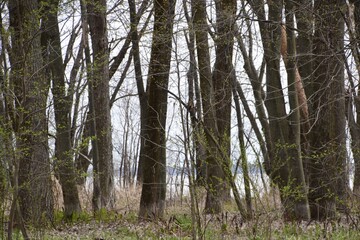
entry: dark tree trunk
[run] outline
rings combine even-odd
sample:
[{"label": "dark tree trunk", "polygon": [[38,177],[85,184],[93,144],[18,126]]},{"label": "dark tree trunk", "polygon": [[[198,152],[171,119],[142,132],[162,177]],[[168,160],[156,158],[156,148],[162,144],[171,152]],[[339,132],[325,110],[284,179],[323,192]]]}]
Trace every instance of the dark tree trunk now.
[{"label": "dark tree trunk", "polygon": [[111,209],[114,204],[114,172],[112,152],[112,138],[111,123],[110,108],[109,85],[109,55],[107,31],[107,27],[106,12],[107,8],[106,4],[106,0],[92,0],[87,2],[88,18],[93,52],[92,79],[90,83],[92,86],[94,105],[95,129],[98,151],[98,172],[93,173],[98,175],[100,190],[100,208],[104,208]]},{"label": "dark tree trunk", "polygon": [[144,87],[142,73],[140,56],[138,31],[137,28],[139,20],[136,15],[136,6],[134,0],[128,0],[129,4],[131,27],[131,31],[132,49],[133,57],[135,72],[136,82],[139,96],[140,110],[140,117],[141,115],[140,124],[140,150],[138,166],[137,179],[137,183],[141,184],[143,180],[143,170],[145,155],[146,154],[145,149],[145,140],[144,135],[145,125],[147,117],[147,101],[148,97]]},{"label": "dark tree trunk", "polygon": [[[284,216],[286,220],[301,219],[309,220],[309,212],[306,188],[301,156],[300,131],[300,118],[298,96],[296,89],[295,40],[294,32],[289,31],[287,41],[286,38],[288,56],[284,60],[288,75],[288,96],[290,111],[289,115],[287,113],[280,72],[281,26],[281,22],[283,7],[282,2],[276,1],[268,1],[269,11],[269,22],[259,22],[264,51],[264,56],[266,63],[266,89],[267,95],[265,103],[268,113],[269,134],[266,135],[266,141],[273,144],[267,144],[270,158],[267,171],[272,181],[279,187],[281,200],[284,207]],[[260,19],[265,19],[264,1],[252,1],[251,5]],[[290,2],[286,1],[286,22],[291,29],[293,25],[293,9]]]},{"label": "dark tree trunk", "polygon": [[78,214],[81,210],[80,202],[76,182],[75,168],[73,158],[73,154],[71,146],[71,139],[70,132],[71,126],[70,115],[71,103],[66,95],[65,76],[61,50],[59,26],[57,16],[59,4],[59,0],[51,0],[44,8],[44,13],[42,23],[42,33],[41,38],[44,56],[48,63],[47,68],[50,74],[52,81],[52,90],[54,102],[54,107],[56,127],[55,152],[55,168],[60,178],[62,189],[65,209],[64,210],[65,217],[70,218],[75,214]]},{"label": "dark tree trunk", "polygon": [[195,37],[194,28],[190,13],[185,0],[183,0],[183,4],[184,12],[187,22],[189,26],[189,37],[186,39],[189,52],[189,57],[190,63],[189,69],[187,73],[188,86],[189,96],[189,101],[188,103],[191,114],[190,113],[191,121],[191,125],[195,132],[193,139],[195,160],[196,184],[205,186],[206,172],[206,163],[204,162],[206,154],[205,146],[201,140],[201,136],[203,135],[203,130],[202,125],[197,123],[202,122],[202,114],[203,114],[201,102],[201,94],[199,86],[199,80],[197,70],[197,64],[195,50]]},{"label": "dark tree trunk", "polygon": [[[216,29],[217,37],[215,42],[216,48],[216,58],[212,78],[213,83],[216,117],[217,125],[219,136],[219,143],[229,160],[230,158],[230,152],[231,104],[232,99],[231,82],[233,67],[232,59],[234,40],[234,27],[235,25],[237,4],[235,0],[215,0],[216,8]],[[222,194],[224,200],[230,200],[230,189],[226,181],[223,182],[224,188]]]},{"label": "dark tree trunk", "polygon": [[171,57],[172,43],[173,21],[175,4],[175,0],[155,0],[154,5],[155,9],[153,35],[151,54],[148,78],[148,109],[144,132],[145,144],[145,150],[143,174],[143,184],[140,203],[139,218],[144,219],[153,219],[162,218],[164,214],[166,187],[166,138],[165,134],[167,109],[167,91]]},{"label": "dark tree trunk", "polygon": [[338,0],[325,1],[323,0],[317,0],[314,5],[315,17],[315,29],[313,46],[314,64],[314,75],[312,85],[311,117],[313,121],[310,139],[311,151],[312,157],[309,162],[309,199],[311,210],[311,217],[314,219],[324,219],[335,216],[336,206],[340,206],[344,203],[347,187],[345,125],[344,70],[344,65],[342,56],[343,52],[344,22],[341,10],[344,6],[344,1]]},{"label": "dark tree trunk", "polygon": [[10,58],[12,68],[10,77],[14,87],[14,91],[16,98],[14,101],[16,116],[13,123],[16,139],[16,146],[18,154],[19,174],[19,193],[20,213],[26,221],[31,221],[37,226],[41,226],[41,223],[47,218],[51,218],[53,213],[53,195],[51,187],[51,173],[49,156],[48,151],[48,139],[46,109],[48,91],[49,87],[48,81],[44,76],[40,37],[39,33],[40,27],[39,2],[34,0],[29,0],[25,1],[9,1],[10,27],[13,29],[11,38],[12,44],[12,52]]},{"label": "dark tree trunk", "polygon": [[208,213],[221,213],[223,204],[222,201],[222,196],[225,179],[225,175],[220,165],[220,157],[214,141],[211,139],[218,139],[218,132],[216,120],[216,114],[214,106],[214,96],[211,71],[209,49],[206,14],[206,1],[202,0],[192,0],[191,2],[197,48],[198,64],[200,79],[200,84],[202,99],[202,104],[204,116],[203,115],[204,128],[205,136],[200,140],[205,142],[206,150],[207,151],[205,159],[206,165],[206,182],[207,194],[205,206],[205,211]]},{"label": "dark tree trunk", "polygon": [[308,185],[309,179],[308,169],[307,169],[309,158],[309,147],[308,134],[311,128],[310,124],[309,115],[311,104],[308,104],[308,100],[307,98],[311,96],[311,81],[313,70],[312,63],[313,59],[312,54],[312,39],[313,29],[312,12],[313,8],[312,4],[312,0],[300,0],[298,4],[294,3],[295,7],[296,23],[297,23],[298,33],[296,40],[297,48],[297,63],[299,74],[301,77],[300,81],[302,83],[305,94],[303,100],[305,101],[299,101],[299,105],[301,108],[300,116],[301,118],[301,146],[302,156],[304,167],[304,172],[307,185]]}]

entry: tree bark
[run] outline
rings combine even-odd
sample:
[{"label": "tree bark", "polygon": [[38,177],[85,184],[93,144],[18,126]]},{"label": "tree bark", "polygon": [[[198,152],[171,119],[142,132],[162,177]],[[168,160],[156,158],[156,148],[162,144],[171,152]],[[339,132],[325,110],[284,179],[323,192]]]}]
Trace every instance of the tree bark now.
[{"label": "tree bark", "polygon": [[51,0],[44,8],[44,13],[42,21],[42,32],[41,39],[44,56],[48,63],[46,67],[50,74],[52,81],[52,90],[54,102],[54,107],[56,127],[55,152],[55,168],[59,175],[62,188],[64,203],[64,214],[66,218],[71,218],[74,214],[78,214],[81,210],[80,202],[76,182],[75,168],[73,158],[73,154],[71,144],[71,124],[70,117],[71,103],[66,93],[65,78],[64,68],[61,49],[59,25],[57,17],[59,4],[59,0]]},{"label": "tree bark", "polygon": [[200,79],[200,86],[202,97],[203,117],[204,127],[207,131],[204,129],[204,136],[202,140],[207,148],[207,152],[205,160],[206,164],[206,182],[207,194],[205,206],[205,212],[210,213],[220,213],[223,207],[222,198],[222,194],[224,190],[225,175],[220,164],[221,159],[215,144],[212,138],[218,139],[218,132],[216,120],[216,115],[214,101],[214,95],[210,62],[209,48],[207,28],[206,7],[206,1],[202,0],[192,0],[191,2],[197,48],[198,64]]},{"label": "tree bark", "polygon": [[19,166],[19,200],[21,212],[19,215],[22,215],[27,222],[32,221],[34,225],[39,226],[48,218],[52,218],[53,214],[53,196],[51,186],[51,178],[50,161],[48,151],[48,134],[47,127],[46,108],[49,85],[44,75],[43,67],[44,65],[42,57],[40,35],[39,36],[40,26],[39,3],[35,0],[28,0],[24,1],[9,1],[10,27],[13,29],[11,38],[12,44],[12,52],[10,58],[12,67],[10,79],[14,85],[14,91],[16,98],[14,102],[16,114],[16,118],[13,123],[16,139]]},{"label": "tree bark", "polygon": [[139,184],[141,184],[143,180],[143,171],[145,150],[145,142],[144,135],[145,125],[147,117],[147,102],[148,96],[143,82],[141,65],[139,45],[139,39],[138,32],[137,28],[139,19],[136,15],[136,6],[134,0],[129,0],[130,19],[131,25],[131,35],[132,45],[133,57],[135,72],[136,82],[139,96],[140,110],[140,117],[141,115],[140,124],[140,152],[138,165],[137,182]]},{"label": "tree bark", "polygon": [[[216,117],[219,139],[219,143],[230,160],[231,117],[231,103],[232,99],[231,82],[233,67],[232,59],[234,40],[234,29],[235,25],[237,4],[235,0],[215,0],[216,10],[216,35],[217,37],[215,41],[216,49],[216,58],[212,78],[213,83]],[[230,189],[226,181],[223,184],[222,198],[225,200],[230,200]]]},{"label": "tree bark", "polygon": [[175,5],[175,0],[156,0],[154,3],[154,23],[150,62],[148,78],[148,109],[144,133],[145,143],[145,152],[143,174],[143,186],[141,195],[139,215],[139,219],[155,219],[162,218],[164,214],[166,189],[166,138],[165,134],[167,109],[167,93],[171,57],[172,43],[173,21]]},{"label": "tree bark", "polygon": [[311,217],[314,219],[324,219],[335,216],[336,206],[341,206],[344,202],[346,195],[347,183],[346,178],[347,174],[346,169],[345,110],[344,87],[344,65],[342,56],[343,52],[344,22],[341,11],[344,7],[344,1],[338,0],[327,1],[317,0],[314,5],[315,17],[315,29],[313,46],[314,64],[314,75],[312,83],[312,110],[311,117],[313,121],[310,140],[311,144],[311,153],[313,157],[309,163],[309,199],[311,210]]},{"label": "tree bark", "polygon": [[95,126],[95,130],[98,149],[98,172],[93,173],[98,175],[100,188],[100,208],[111,209],[114,205],[115,196],[114,195],[114,172],[112,150],[112,138],[111,123],[110,108],[109,85],[109,57],[106,12],[107,9],[106,0],[92,0],[87,2],[88,18],[92,45],[93,55],[92,81],[90,82],[93,91]]},{"label": "tree bark", "polygon": [[[285,62],[288,75],[288,85],[287,83],[290,112],[288,115],[287,113],[280,72],[281,26],[283,3],[276,1],[268,1],[269,12],[268,21],[262,21],[265,17],[264,1],[251,1],[250,3],[261,21],[259,22],[264,51],[264,56],[266,63],[266,92],[267,94],[265,104],[268,114],[269,133],[266,140],[272,142],[272,144],[267,144],[270,158],[268,165],[268,172],[271,179],[279,187],[281,200],[284,207],[284,218],[287,220],[300,219],[309,220],[309,209],[301,156],[300,133],[300,116],[298,99],[298,95],[296,89],[295,40],[293,32],[289,30],[287,42],[287,48],[288,56]],[[292,27],[293,11],[290,2],[286,2],[286,22]]]},{"label": "tree bark", "polygon": [[[351,144],[354,161],[354,175],[353,192],[356,196],[360,196],[360,153],[359,149],[360,143],[360,102],[358,98],[360,93],[359,89],[356,91],[355,83],[352,83],[351,88],[348,92],[349,96],[349,100],[346,109],[347,113],[348,121],[351,137]],[[360,73],[360,10],[360,1],[354,0],[350,1],[352,5],[353,11],[353,15],[349,14],[348,24],[348,28],[350,28],[350,34],[352,45],[352,52],[355,60],[358,76]],[[354,30],[351,29],[351,24],[354,24]],[[350,82],[353,79],[349,77]],[[353,106],[355,106],[355,111],[353,110]],[[351,12],[351,8],[347,11]],[[350,18],[352,15],[353,19]]]}]

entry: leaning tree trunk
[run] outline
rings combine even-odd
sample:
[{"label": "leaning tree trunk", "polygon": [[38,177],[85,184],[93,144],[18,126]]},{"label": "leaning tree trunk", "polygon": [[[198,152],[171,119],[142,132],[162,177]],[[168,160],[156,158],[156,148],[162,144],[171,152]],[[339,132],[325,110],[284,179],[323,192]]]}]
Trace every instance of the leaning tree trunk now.
[{"label": "leaning tree trunk", "polygon": [[15,98],[14,102],[16,114],[13,124],[16,138],[17,158],[19,165],[19,200],[21,213],[26,221],[32,221],[34,225],[39,226],[45,219],[44,218],[52,217],[53,209],[53,196],[51,186],[51,173],[48,149],[48,137],[46,111],[47,98],[49,85],[44,75],[39,31],[40,27],[39,2],[35,0],[27,0],[25,1],[9,1],[10,27],[13,29],[11,38],[12,44],[12,50],[10,58],[10,62],[12,67],[10,79],[14,87]]},{"label": "leaning tree trunk", "polygon": [[172,43],[173,21],[175,5],[175,0],[156,0],[154,3],[154,23],[152,44],[148,78],[148,109],[144,132],[145,144],[145,150],[143,174],[143,184],[140,203],[139,218],[144,219],[157,219],[163,217],[164,213],[166,188],[166,135],[165,131],[166,127],[167,103],[167,92],[170,66]]},{"label": "leaning tree trunk", "polygon": [[315,29],[313,46],[314,66],[314,75],[312,83],[312,95],[313,101],[310,102],[312,111],[311,116],[313,120],[310,136],[310,147],[312,159],[309,162],[309,199],[311,210],[311,217],[314,219],[324,219],[335,216],[336,207],[344,204],[347,189],[346,172],[345,108],[344,89],[344,65],[342,56],[343,52],[344,22],[341,10],[344,6],[344,1],[340,0],[317,0],[314,5],[315,17]]},{"label": "leaning tree trunk", "polygon": [[73,160],[73,155],[71,147],[71,139],[70,132],[71,126],[70,115],[71,103],[66,95],[65,74],[64,66],[62,58],[60,33],[57,16],[59,4],[59,0],[51,0],[48,5],[44,7],[44,15],[42,21],[42,31],[41,39],[44,55],[48,61],[47,67],[52,79],[52,90],[54,102],[54,108],[56,127],[55,152],[55,169],[59,176],[63,194],[64,204],[64,213],[65,217],[70,218],[75,214],[78,214],[81,210],[80,202],[76,183],[75,166]]},{"label": "leaning tree trunk", "polygon": [[111,123],[110,108],[109,85],[109,56],[108,45],[106,12],[107,8],[106,4],[106,0],[92,0],[87,2],[88,17],[91,36],[93,54],[92,77],[91,85],[94,103],[95,131],[99,158],[97,164],[98,172],[93,173],[98,175],[100,190],[100,208],[105,208],[109,209],[113,207],[114,203],[114,172],[112,152],[112,138]]},{"label": "leaning tree trunk", "polygon": [[143,83],[140,55],[139,42],[140,39],[137,28],[139,19],[136,14],[136,9],[135,0],[128,0],[129,6],[130,16],[131,30],[132,50],[133,58],[135,73],[136,83],[139,97],[140,109],[140,117],[141,115],[140,124],[140,148],[138,165],[137,180],[137,184],[140,185],[143,180],[143,169],[145,154],[145,142],[144,135],[145,125],[147,117],[147,93]]}]

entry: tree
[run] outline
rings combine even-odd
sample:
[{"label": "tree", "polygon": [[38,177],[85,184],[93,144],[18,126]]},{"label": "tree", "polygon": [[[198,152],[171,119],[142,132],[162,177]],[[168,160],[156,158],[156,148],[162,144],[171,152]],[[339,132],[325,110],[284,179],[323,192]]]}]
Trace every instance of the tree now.
[{"label": "tree", "polygon": [[99,209],[104,208],[108,209],[112,207],[114,203],[114,181],[113,177],[114,173],[112,153],[112,138],[110,108],[109,85],[109,56],[108,45],[106,8],[106,0],[94,0],[87,2],[88,22],[90,31],[93,54],[93,60],[91,80],[89,83],[92,90],[94,109],[95,132],[98,154],[98,162],[93,162],[93,165],[97,164],[94,174],[98,175],[100,190],[100,202]]},{"label": "tree", "polygon": [[206,154],[204,162],[206,163],[206,182],[207,194],[205,208],[207,213],[218,213],[222,211],[222,203],[221,199],[224,185],[225,176],[223,170],[220,165],[218,151],[212,138],[218,139],[218,132],[216,118],[216,114],[214,106],[214,97],[211,68],[210,64],[209,45],[208,40],[206,10],[206,1],[198,1],[192,0],[191,3],[192,13],[196,42],[197,58],[202,102],[204,128],[207,128],[208,132],[204,130],[204,136],[201,140],[206,149]]},{"label": "tree", "polygon": [[[19,173],[18,177],[19,187],[19,200],[21,212],[17,216],[23,216],[26,221],[32,221],[39,224],[45,220],[44,216],[51,219],[53,210],[53,196],[51,188],[51,177],[50,162],[48,148],[48,139],[46,109],[47,99],[49,87],[49,81],[45,77],[43,69],[44,64],[42,56],[40,34],[40,16],[39,12],[40,6],[38,1],[34,0],[28,0],[24,1],[9,1],[8,5],[10,16],[10,27],[12,31],[11,39],[12,51],[10,54],[11,71],[10,80],[14,87],[13,91],[15,95],[13,100],[14,108],[13,126],[16,138],[16,161],[19,167]],[[12,200],[16,202],[17,198]]]},{"label": "tree", "polygon": [[345,7],[344,2],[339,0],[325,1],[317,0],[314,5],[315,17],[315,30],[313,40],[313,51],[314,61],[313,78],[311,82],[311,91],[308,96],[312,98],[310,102],[311,108],[310,116],[312,121],[312,129],[310,133],[310,142],[311,158],[309,162],[309,199],[311,210],[311,217],[314,219],[325,219],[329,217],[333,217],[336,211],[336,207],[344,204],[347,188],[345,125],[345,104],[343,51],[344,45],[343,39],[344,35],[344,21],[341,10]]},{"label": "tree", "polygon": [[[309,219],[309,208],[302,160],[301,155],[300,132],[300,114],[299,109],[298,94],[296,90],[296,73],[295,56],[296,50],[295,35],[293,31],[287,28],[287,58],[284,60],[286,67],[288,83],[287,83],[290,112],[286,112],[285,96],[283,90],[280,71],[281,27],[282,10],[284,6],[281,2],[273,1],[268,1],[269,13],[269,22],[265,21],[264,1],[249,1],[252,7],[259,19],[260,32],[264,53],[264,57],[266,64],[266,91],[267,95],[265,103],[268,115],[268,124],[269,132],[265,135],[270,158],[267,164],[267,171],[272,181],[279,187],[281,200],[284,207],[284,215],[285,219]],[[294,16],[292,3],[289,1],[285,1],[286,24],[292,29]]]},{"label": "tree", "polygon": [[[216,36],[215,40],[216,50],[216,58],[212,75],[212,82],[213,82],[216,118],[219,137],[219,143],[230,160],[230,154],[231,106],[232,94],[231,87],[234,68],[232,60],[234,40],[234,30],[236,15],[237,4],[235,0],[215,0],[216,10]],[[230,199],[230,193],[228,184],[224,180],[224,189],[222,194],[224,199]]]},{"label": "tree", "polygon": [[[354,81],[352,72],[346,64],[345,60],[345,66],[347,66],[348,75],[349,77],[350,87],[347,91],[346,112],[347,118],[351,136],[351,145],[354,161],[354,165],[355,167],[354,172],[354,182],[353,191],[356,195],[360,193],[360,154],[359,150],[360,142],[360,121],[359,123],[360,115],[360,103],[358,100],[359,93],[359,89],[356,91],[356,85]],[[360,34],[360,1],[353,0],[349,2],[352,4],[348,10],[349,13],[346,24],[349,31],[352,44],[351,45],[351,52],[354,58],[356,65],[358,76],[360,73],[360,56],[359,52]],[[354,24],[354,28],[350,27]],[[355,110],[352,109],[354,106]]]},{"label": "tree", "polygon": [[155,219],[163,217],[165,204],[166,184],[166,140],[165,136],[167,107],[167,91],[171,57],[172,43],[173,21],[175,5],[175,0],[156,0],[154,3],[154,24],[152,38],[151,54],[148,78],[148,109],[144,132],[145,144],[145,152],[143,174],[143,184],[140,203],[139,217],[142,219]]},{"label": "tree", "polygon": [[43,4],[43,10],[44,14],[42,20],[42,30],[41,41],[44,57],[48,63],[45,67],[47,68],[52,81],[52,90],[54,103],[54,107],[56,127],[55,152],[55,167],[56,171],[59,175],[64,199],[64,214],[67,218],[71,218],[74,214],[78,214],[81,210],[80,202],[76,182],[75,167],[73,157],[71,138],[71,123],[70,119],[71,103],[66,93],[64,65],[61,48],[61,41],[59,27],[58,17],[57,15],[60,2],[57,0],[53,0]]}]

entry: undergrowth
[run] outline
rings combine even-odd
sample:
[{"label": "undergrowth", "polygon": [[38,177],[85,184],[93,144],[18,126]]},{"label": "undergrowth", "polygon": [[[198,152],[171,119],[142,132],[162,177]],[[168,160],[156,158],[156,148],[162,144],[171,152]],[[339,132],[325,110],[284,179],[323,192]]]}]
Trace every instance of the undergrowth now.
[{"label": "undergrowth", "polygon": [[[76,239],[152,239],[192,239],[192,220],[188,198],[168,203],[165,217],[155,222],[138,221],[137,211],[137,205],[127,196],[114,211],[101,210],[95,213],[88,211],[84,211],[74,216],[70,219],[65,219],[62,211],[55,211],[52,223],[47,227],[40,229],[28,228],[31,239],[43,239],[56,240],[65,239],[69,240]],[[200,214],[201,230],[197,232],[197,239],[252,239],[256,240],[269,239],[337,239],[356,240],[360,239],[360,216],[354,207],[353,213],[339,215],[337,219],[324,222],[283,222],[281,209],[274,196],[264,196],[260,199],[254,199],[254,212],[252,221],[244,221],[233,202],[224,205],[224,214],[214,215]],[[13,239],[23,239],[20,231],[15,229]],[[5,232],[2,236],[6,236]]]}]

